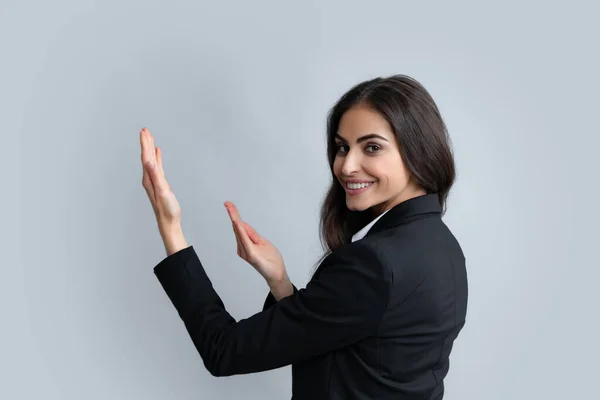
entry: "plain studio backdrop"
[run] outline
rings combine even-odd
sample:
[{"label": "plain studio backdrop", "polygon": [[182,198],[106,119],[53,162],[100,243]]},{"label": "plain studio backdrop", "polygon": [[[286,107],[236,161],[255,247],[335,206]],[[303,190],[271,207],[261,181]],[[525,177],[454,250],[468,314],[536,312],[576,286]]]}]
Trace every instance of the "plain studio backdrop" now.
[{"label": "plain studio backdrop", "polygon": [[598,252],[598,188],[599,30],[593,2],[503,2],[301,1],[58,1],[3,2],[0,8],[0,118],[5,179],[2,194],[7,224],[3,240],[0,399],[286,399],[291,393],[291,368],[217,379],[206,371],[176,312],[153,274],[153,267],[166,256],[142,182],[138,131],[146,125],[164,152],[165,173],[182,206],[185,237],[195,247],[227,309],[239,320],[261,310],[268,288],[256,272],[236,256],[236,244],[223,202],[235,201],[245,219],[281,250],[294,283],[303,288],[320,253],[318,209],[330,179],[325,154],[325,115],[342,93],[361,80],[401,73],[415,77],[431,92],[447,123],[455,151],[458,175],[445,218],[466,252],[470,289],[467,323],[454,348],[446,388],[446,400],[593,399],[599,371]]}]

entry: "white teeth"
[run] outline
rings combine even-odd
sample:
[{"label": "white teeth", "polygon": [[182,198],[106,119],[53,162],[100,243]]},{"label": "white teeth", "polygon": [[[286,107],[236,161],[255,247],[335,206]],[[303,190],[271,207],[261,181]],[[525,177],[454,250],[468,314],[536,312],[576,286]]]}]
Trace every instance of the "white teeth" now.
[{"label": "white teeth", "polygon": [[361,189],[365,187],[369,186],[374,182],[371,182],[367,183],[347,183],[347,188],[354,190]]}]

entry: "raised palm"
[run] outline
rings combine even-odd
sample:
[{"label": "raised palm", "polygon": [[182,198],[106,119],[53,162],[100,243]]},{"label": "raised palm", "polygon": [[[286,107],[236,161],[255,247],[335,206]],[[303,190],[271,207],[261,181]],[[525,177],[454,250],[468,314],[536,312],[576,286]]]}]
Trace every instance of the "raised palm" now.
[{"label": "raised palm", "polygon": [[162,152],[160,148],[155,146],[154,139],[148,129],[145,128],[140,131],[141,159],[143,167],[143,175],[142,184],[146,191],[159,224],[177,223],[181,217],[181,211],[180,206],[166,179],[163,167],[162,158]]},{"label": "raised palm", "polygon": [[268,282],[279,282],[286,279],[286,270],[283,259],[276,247],[263,237],[258,234],[250,225],[242,221],[236,206],[230,202],[225,202],[225,206],[231,219],[233,228],[237,243],[237,252],[239,256],[255,268],[264,279]]}]

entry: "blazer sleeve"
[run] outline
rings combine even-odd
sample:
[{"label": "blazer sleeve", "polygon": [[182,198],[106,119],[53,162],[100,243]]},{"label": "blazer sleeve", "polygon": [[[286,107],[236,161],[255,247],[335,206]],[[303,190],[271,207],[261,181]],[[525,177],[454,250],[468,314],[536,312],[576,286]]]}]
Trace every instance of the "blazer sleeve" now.
[{"label": "blazer sleeve", "polygon": [[192,245],[165,258],[154,268],[154,272],[183,322],[208,371],[215,376],[226,376],[264,371],[277,368],[346,346],[376,333],[377,328],[387,306],[391,288],[391,280],[388,273],[371,249],[353,244],[350,249],[330,254],[321,267],[318,276],[313,278],[306,287],[250,317],[236,321],[229,313],[215,291]]},{"label": "blazer sleeve", "polygon": [[[268,308],[277,303],[277,301],[271,292],[269,292],[267,296],[263,306],[263,310],[267,309]],[[292,295],[297,293],[299,291],[298,290],[295,285],[292,284],[293,288],[293,293]]]}]

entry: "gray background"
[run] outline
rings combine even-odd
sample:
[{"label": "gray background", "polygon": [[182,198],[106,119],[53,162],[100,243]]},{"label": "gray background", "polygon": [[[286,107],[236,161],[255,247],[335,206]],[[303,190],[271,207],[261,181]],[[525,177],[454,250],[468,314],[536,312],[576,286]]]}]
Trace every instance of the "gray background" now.
[{"label": "gray background", "polygon": [[181,203],[186,240],[195,246],[219,294],[235,318],[247,317],[260,310],[268,289],[257,273],[236,256],[235,240],[222,201],[234,200],[244,217],[281,250],[294,283],[303,287],[320,252],[318,237],[318,207],[329,181],[324,148],[324,115],[342,93],[359,80],[405,72],[422,82],[437,101],[453,139],[459,174],[445,219],[460,240],[468,259],[470,298],[467,324],[452,352],[446,399],[593,399],[597,394],[599,342],[597,286],[598,196],[598,107],[599,79],[597,7],[585,2],[455,2],[305,1],[59,1],[2,2],[0,8],[0,102],[4,183],[1,197],[6,211],[3,237],[0,399],[289,399],[290,367],[253,375],[214,379],[206,371],[174,309],[151,271],[165,255],[151,209],[142,186],[138,136],[143,125],[150,128],[163,150],[167,177]]}]

